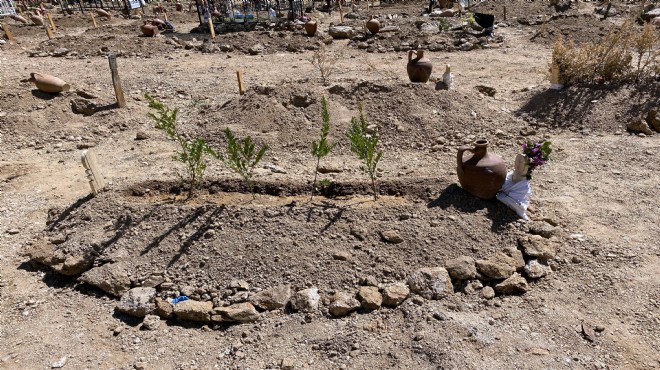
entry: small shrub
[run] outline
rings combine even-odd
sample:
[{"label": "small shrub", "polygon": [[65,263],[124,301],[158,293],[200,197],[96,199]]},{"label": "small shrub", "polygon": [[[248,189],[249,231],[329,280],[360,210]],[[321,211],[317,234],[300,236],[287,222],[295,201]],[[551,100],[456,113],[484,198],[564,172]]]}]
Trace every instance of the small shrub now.
[{"label": "small shrub", "polygon": [[175,140],[181,148],[172,159],[184,163],[186,167],[186,176],[180,175],[182,181],[187,182],[189,186],[189,197],[192,196],[195,187],[202,179],[207,165],[203,155],[208,154],[217,158],[217,154],[203,139],[199,138],[191,141],[185,138],[179,131],[177,126],[178,108],[172,109],[146,93],[144,97],[148,100],[150,108],[155,109],[157,114],[151,113],[147,114],[155,123],[155,127],[164,131],[169,138]]},{"label": "small shrub", "polygon": [[313,53],[311,60],[311,64],[320,72],[322,80],[324,85],[328,85],[329,79],[332,75],[334,73],[337,62],[343,57],[343,50],[336,54],[329,51],[325,45],[326,44],[321,44],[318,50]]},{"label": "small shrub", "polygon": [[438,22],[439,26],[439,31],[442,32],[450,29],[452,26],[450,23],[450,22],[443,18],[440,18]]},{"label": "small shrub", "polygon": [[331,144],[328,143],[327,139],[330,129],[330,116],[327,107],[327,102],[324,96],[322,98],[321,104],[322,106],[322,124],[320,138],[319,142],[313,140],[311,147],[311,153],[317,160],[314,175],[312,190],[312,194],[310,200],[313,199],[314,193],[316,189],[316,184],[319,166],[321,158],[327,156],[332,150],[337,143]]},{"label": "small shrub", "polygon": [[370,178],[375,201],[378,197],[378,194],[375,181],[377,166],[382,156],[382,151],[376,151],[379,140],[377,129],[372,133],[368,133],[367,124],[364,115],[362,104],[359,104],[360,119],[352,116],[351,125],[346,134],[351,143],[351,150],[359,159],[363,161],[363,170]]},{"label": "small shrub", "polygon": [[660,63],[658,60],[660,57],[660,50],[654,50],[654,46],[660,41],[660,38],[654,28],[651,24],[646,24],[641,32],[636,35],[633,40],[633,49],[635,50],[637,59],[637,65],[636,80],[638,81],[648,73],[648,67],[654,64],[656,69],[660,67]]},{"label": "small shrub", "polygon": [[258,151],[250,136],[238,142],[230,129],[226,128],[224,132],[227,140],[227,156],[223,159],[226,165],[242,177],[245,181],[254,200],[255,196],[252,178],[254,169],[264,155],[267,149],[267,145],[263,145]]}]

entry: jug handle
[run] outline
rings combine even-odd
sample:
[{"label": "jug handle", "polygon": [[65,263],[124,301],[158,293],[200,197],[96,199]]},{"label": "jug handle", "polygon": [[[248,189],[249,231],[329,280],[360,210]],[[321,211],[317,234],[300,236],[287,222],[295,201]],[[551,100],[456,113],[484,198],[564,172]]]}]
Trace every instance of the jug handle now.
[{"label": "jug handle", "polygon": [[409,63],[412,59],[412,54],[415,52],[416,54],[416,51],[412,50],[410,50],[409,49],[408,58]]},{"label": "jug handle", "polygon": [[457,164],[458,168],[462,168],[463,166],[463,160],[462,162],[463,155],[465,151],[469,151],[473,153],[474,153],[474,149],[468,146],[463,146],[459,148],[457,154]]}]

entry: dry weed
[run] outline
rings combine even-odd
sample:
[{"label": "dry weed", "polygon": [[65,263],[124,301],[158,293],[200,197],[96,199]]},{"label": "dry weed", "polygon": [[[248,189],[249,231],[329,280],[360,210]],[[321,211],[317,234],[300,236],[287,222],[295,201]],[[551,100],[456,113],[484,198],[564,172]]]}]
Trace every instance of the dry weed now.
[{"label": "dry weed", "polygon": [[318,50],[313,53],[311,60],[312,65],[320,72],[322,80],[324,85],[328,85],[330,76],[334,73],[338,61],[343,58],[344,51],[342,48],[338,53],[334,53],[329,50],[325,44],[321,44]]}]

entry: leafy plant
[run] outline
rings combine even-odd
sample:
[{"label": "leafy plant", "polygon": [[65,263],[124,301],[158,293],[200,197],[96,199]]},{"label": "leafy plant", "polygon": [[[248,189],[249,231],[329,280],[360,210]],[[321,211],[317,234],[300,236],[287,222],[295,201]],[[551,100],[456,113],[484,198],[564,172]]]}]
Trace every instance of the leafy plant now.
[{"label": "leafy plant", "polygon": [[467,12],[463,18],[463,21],[467,23],[466,24],[467,28],[472,28],[476,22],[474,15],[472,12]]},{"label": "leafy plant", "polygon": [[148,115],[155,123],[155,127],[164,131],[169,138],[175,140],[179,145],[181,149],[176,154],[173,159],[182,163],[186,166],[186,173],[185,177],[180,175],[182,181],[186,181],[189,186],[189,197],[192,196],[195,187],[202,179],[207,165],[203,155],[208,154],[217,158],[217,154],[203,139],[199,138],[191,141],[185,138],[178,130],[177,121],[179,110],[176,108],[172,109],[160,101],[145,93],[145,98],[148,100],[150,108],[155,109],[156,114],[150,112]]},{"label": "leafy plant", "polygon": [[227,156],[224,160],[225,164],[241,176],[245,180],[254,200],[255,196],[252,178],[254,169],[263,157],[268,148],[265,144],[257,150],[255,145],[249,136],[239,142],[230,129],[226,128],[224,132],[227,140]]},{"label": "leafy plant", "polygon": [[337,143],[331,144],[328,143],[327,139],[330,129],[330,116],[327,107],[327,101],[323,96],[321,101],[322,109],[322,124],[320,138],[318,142],[314,140],[312,143],[311,150],[312,155],[317,159],[315,170],[311,196],[310,201],[313,197],[316,189],[316,184],[319,166],[321,158],[327,156],[332,150]]},{"label": "leafy plant", "polygon": [[377,200],[378,196],[375,179],[377,166],[382,156],[382,151],[376,151],[379,140],[378,132],[374,129],[372,133],[368,132],[367,124],[364,115],[362,104],[360,102],[359,106],[360,118],[352,117],[351,125],[346,134],[351,143],[351,150],[359,159],[363,161],[363,171],[370,177],[372,188],[374,195],[374,200]]},{"label": "leafy plant", "polygon": [[439,31],[442,32],[450,29],[452,26],[450,23],[450,22],[443,18],[440,18],[438,22],[439,27]]},{"label": "leafy plant", "polygon": [[313,66],[320,72],[322,80],[324,85],[328,85],[330,76],[334,73],[336,64],[343,56],[343,48],[339,53],[335,54],[330,52],[325,45],[326,44],[321,44],[319,48],[314,52],[310,61]]},{"label": "leafy plant", "polygon": [[545,164],[551,160],[551,156],[552,150],[550,141],[544,141],[542,142],[528,142],[522,145],[523,152],[523,156],[527,158],[529,166],[526,176],[528,180],[532,178],[532,173],[535,168]]}]

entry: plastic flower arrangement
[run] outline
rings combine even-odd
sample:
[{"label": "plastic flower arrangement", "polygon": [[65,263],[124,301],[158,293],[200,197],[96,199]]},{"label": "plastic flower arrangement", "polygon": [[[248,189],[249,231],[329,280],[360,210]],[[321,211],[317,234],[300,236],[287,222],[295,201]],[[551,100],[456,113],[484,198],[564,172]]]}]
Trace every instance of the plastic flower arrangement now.
[{"label": "plastic flower arrangement", "polygon": [[532,177],[532,173],[535,168],[545,164],[551,160],[551,156],[552,150],[550,141],[545,141],[541,142],[536,142],[538,143],[529,142],[522,145],[523,155],[528,159],[529,169],[526,176],[529,181]]}]

